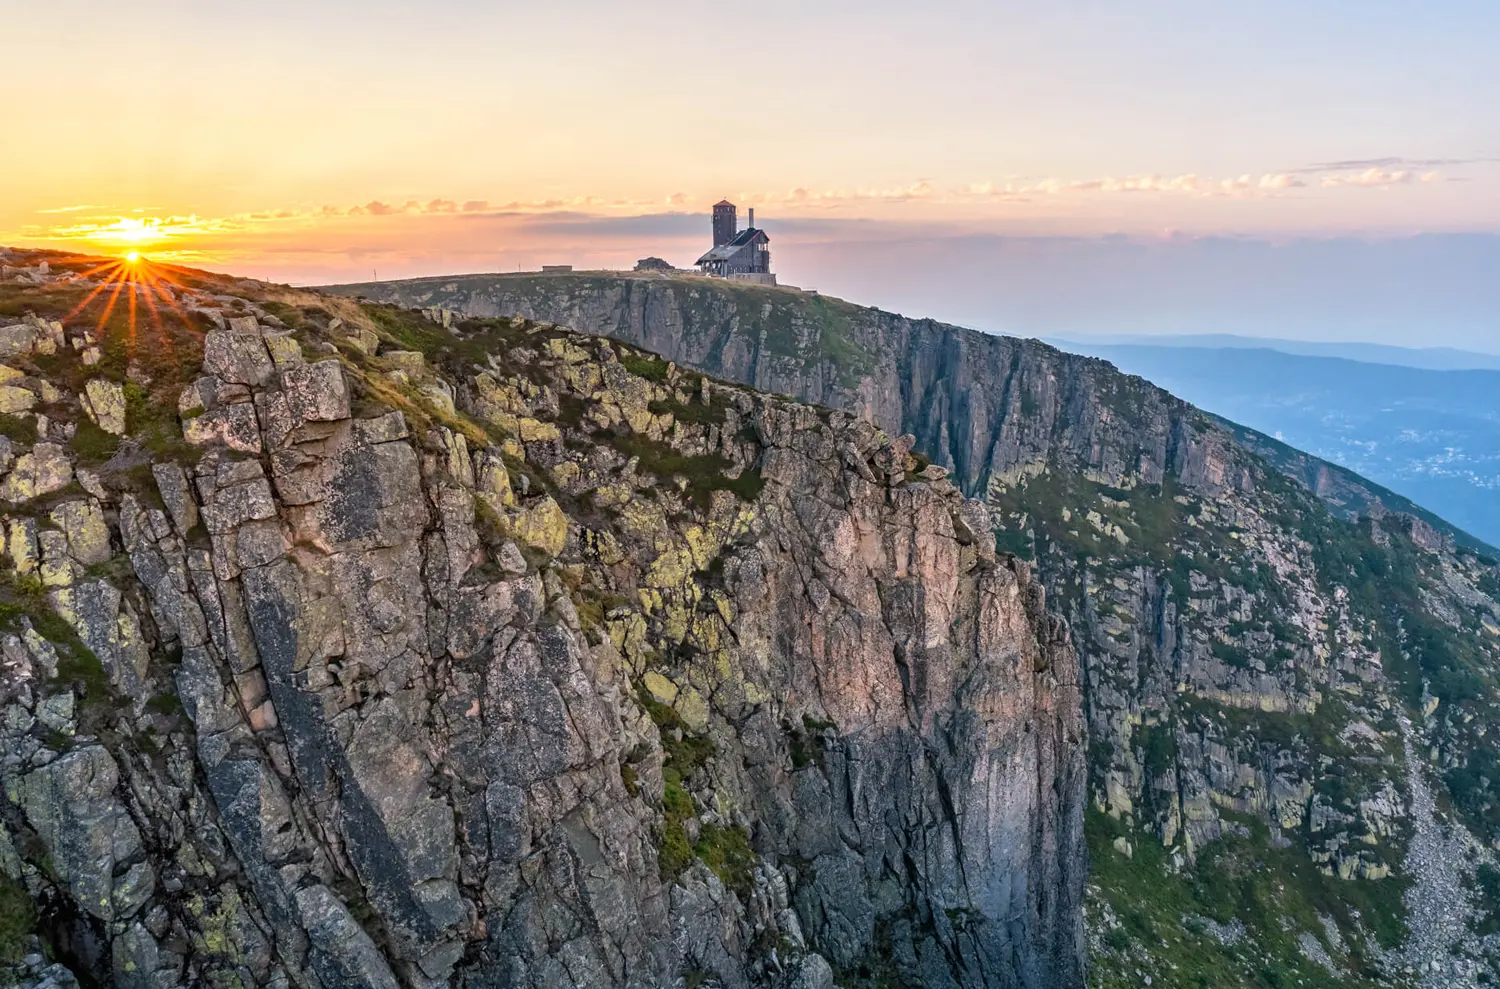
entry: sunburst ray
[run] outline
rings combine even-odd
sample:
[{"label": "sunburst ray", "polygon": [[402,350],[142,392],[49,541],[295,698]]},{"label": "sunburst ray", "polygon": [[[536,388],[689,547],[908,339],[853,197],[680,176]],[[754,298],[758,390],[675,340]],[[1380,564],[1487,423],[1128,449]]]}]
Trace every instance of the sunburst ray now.
[{"label": "sunburst ray", "polygon": [[123,280],[126,276],[126,271],[124,265],[120,263],[110,277],[97,286],[70,312],[64,317],[63,322],[76,318],[80,313],[92,303],[95,298],[109,287],[111,283],[117,280]]},{"label": "sunburst ray", "polygon": [[132,284],[127,297],[128,311],[127,345],[133,348],[137,341],[137,292],[134,284]]},{"label": "sunburst ray", "polygon": [[115,287],[96,328],[96,339],[100,336],[111,315],[120,295],[126,284],[125,280],[121,278],[114,283]]}]

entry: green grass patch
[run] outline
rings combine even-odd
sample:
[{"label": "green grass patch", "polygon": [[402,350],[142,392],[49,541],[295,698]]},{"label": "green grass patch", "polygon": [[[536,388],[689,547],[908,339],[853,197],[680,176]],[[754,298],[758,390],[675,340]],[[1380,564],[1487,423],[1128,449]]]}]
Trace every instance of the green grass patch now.
[{"label": "green grass patch", "polygon": [[695,771],[702,767],[714,753],[715,748],[710,738],[689,731],[674,708],[658,701],[647,692],[641,690],[637,699],[659,729],[661,743],[664,753],[664,772],[675,772],[679,780],[690,778]]},{"label": "green grass patch", "polygon": [[1031,539],[1026,532],[1016,529],[1001,529],[994,532],[996,553],[1011,555],[1024,560],[1031,560],[1035,557]]},{"label": "green grass patch", "polygon": [[598,632],[602,634],[607,614],[613,609],[630,604],[630,600],[621,595],[606,591],[602,591],[590,584],[582,584],[572,598],[582,628],[586,632]]},{"label": "green grass patch", "polygon": [[658,384],[666,384],[670,367],[668,362],[657,356],[640,352],[627,352],[621,356],[621,363],[631,374]]},{"label": "green grass patch", "polygon": [[35,906],[25,888],[19,883],[0,872],[0,964],[14,964],[20,961],[26,952],[28,935],[33,933],[38,918]]},{"label": "green grass patch", "polygon": [[282,322],[286,328],[295,331],[318,327],[326,327],[333,317],[326,308],[316,305],[296,305],[285,301],[262,298],[258,303],[264,311]]},{"label": "green grass patch", "polygon": [[830,721],[826,721],[804,714],[799,725],[784,725],[788,740],[789,753],[795,769],[802,769],[814,764],[820,768],[824,765],[824,753],[821,736],[824,730],[837,727]]},{"label": "green grass patch", "polygon": [[731,491],[743,501],[752,502],[759,497],[765,482],[757,469],[746,469],[737,477],[731,477],[726,473],[733,465],[720,455],[688,455],[680,453],[665,443],[632,434],[613,438],[612,443],[619,452],[628,457],[637,457],[640,469],[665,483],[671,483],[677,476],[686,479],[686,495],[699,507],[706,510],[710,505],[712,493],[717,490]]},{"label": "green grass patch", "polygon": [[453,337],[451,333],[422,315],[420,311],[392,305],[375,303],[363,303],[362,307],[376,325],[381,335],[386,337],[400,349],[415,351],[431,356],[452,343]]},{"label": "green grass patch", "polygon": [[663,821],[658,849],[659,865],[662,877],[669,880],[678,877],[696,857],[710,867],[727,887],[748,896],[755,861],[748,834],[741,828],[709,824],[702,826],[696,843],[689,840],[685,823],[695,815],[695,809],[685,784],[714,754],[715,748],[711,739],[688,730],[675,710],[642,691],[636,698],[658,727],[664,756],[662,773],[664,783],[662,803]]},{"label": "green grass patch", "polygon": [[747,899],[753,887],[753,872],[757,859],[750,845],[748,833],[741,827],[704,824],[700,831],[700,836],[694,847],[695,855],[716,874],[726,887],[735,892],[743,899]]},{"label": "green grass patch", "polygon": [[58,658],[56,685],[74,689],[80,693],[81,713],[91,720],[105,719],[110,711],[111,688],[102,661],[80,638],[74,628],[53,610],[38,578],[11,573],[8,580],[0,583],[0,630],[20,634],[22,617],[29,619],[34,630],[55,647]]},{"label": "green grass patch", "polygon": [[181,423],[177,411],[177,396],[182,390],[174,386],[146,388],[133,382],[127,382],[123,387],[126,404],[127,432],[158,460],[174,460],[186,463],[196,463],[202,452],[183,439]]},{"label": "green grass patch", "polygon": [[120,441],[118,437],[100,428],[92,419],[85,416],[77,422],[73,436],[69,442],[69,446],[82,463],[95,466],[107,462],[118,450]]},{"label": "green grass patch", "polygon": [[37,428],[35,420],[9,414],[0,413],[0,435],[5,437],[17,443],[34,444],[37,438]]},{"label": "green grass patch", "polygon": [[797,360],[806,366],[823,360],[831,364],[841,385],[851,388],[875,366],[875,356],[865,344],[875,336],[870,325],[881,317],[880,312],[828,297],[727,281],[715,281],[678,292],[678,303],[691,332],[709,333],[725,322],[736,323],[747,340],[758,341],[763,354]]},{"label": "green grass patch", "polygon": [[[1120,989],[1139,986],[1140,955],[1148,956],[1156,969],[1156,984],[1219,989],[1289,987],[1320,989],[1373,986],[1379,972],[1367,934],[1386,949],[1398,945],[1405,935],[1401,897],[1406,885],[1400,879],[1343,881],[1322,874],[1298,847],[1273,848],[1265,824],[1245,817],[1236,820],[1249,829],[1249,838],[1228,835],[1202,851],[1196,864],[1174,873],[1169,854],[1151,835],[1091,810],[1086,821],[1091,878],[1122,924],[1105,938],[1106,951],[1094,954],[1090,983],[1097,989]],[[1325,938],[1320,916],[1335,921],[1348,948],[1345,974],[1337,976],[1302,955],[1297,938],[1305,932]],[[1238,920],[1246,929],[1245,939],[1234,945],[1222,944],[1197,917],[1226,925]],[[1132,858],[1112,847],[1116,837],[1125,837],[1133,846]]]},{"label": "green grass patch", "polygon": [[173,693],[163,693],[154,695],[147,701],[146,708],[149,712],[169,717],[186,716],[186,711],[179,697]]},{"label": "green grass patch", "polygon": [[658,848],[658,863],[661,876],[665,880],[671,880],[681,875],[691,863],[694,857],[693,847],[689,841],[684,826],[680,820],[673,820],[669,817],[663,825],[663,832]]},{"label": "green grass patch", "polygon": [[689,425],[722,425],[727,419],[728,402],[715,393],[708,405],[701,402],[683,402],[676,399],[654,400],[648,404],[648,410],[657,415],[671,414],[677,422]]}]

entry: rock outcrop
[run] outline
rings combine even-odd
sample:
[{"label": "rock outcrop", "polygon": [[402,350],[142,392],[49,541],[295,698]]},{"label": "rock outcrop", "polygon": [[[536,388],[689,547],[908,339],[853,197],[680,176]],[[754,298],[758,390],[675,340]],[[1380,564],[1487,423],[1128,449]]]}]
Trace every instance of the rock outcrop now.
[{"label": "rock outcrop", "polygon": [[[1038,342],[989,335],[801,293],[688,277],[581,274],[567,277],[468,276],[339,288],[444,313],[461,328],[464,315],[542,318],[639,344],[710,373],[848,411],[894,432],[910,433],[932,466],[994,509],[999,547],[1034,562],[1053,606],[1068,619],[1081,658],[1089,730],[1095,981],[1100,985],[1287,984],[1329,978],[1328,961],[1347,984],[1406,980],[1418,958],[1430,984],[1455,985],[1500,971],[1493,919],[1500,908],[1500,879],[1482,846],[1500,847],[1500,764],[1495,707],[1500,694],[1500,574],[1494,552],[1387,490],[1249,430],[1219,421],[1102,361],[1066,355]],[[1426,778],[1442,784],[1470,838],[1420,842],[1422,848],[1466,849],[1461,860],[1434,870],[1411,852],[1412,835],[1437,826],[1412,808]],[[1466,936],[1450,929],[1463,908],[1433,911],[1423,904],[1452,901],[1455,875],[1481,892]],[[1414,720],[1420,765],[1407,759],[1402,717]]]},{"label": "rock outcrop", "polygon": [[67,324],[83,266],[55,256],[15,281],[33,315],[0,331],[10,383],[39,400],[5,415],[0,484],[9,580],[0,593],[5,798],[0,803],[1,914],[29,914],[50,958],[16,959],[15,978],[163,989],[172,986],[840,986],[1081,987],[1085,748],[1076,654],[1028,564],[996,552],[990,511],[866,420],[721,383],[618,343],[520,319],[465,323],[188,273],[159,290],[173,300],[163,347],[135,353],[88,309]]}]

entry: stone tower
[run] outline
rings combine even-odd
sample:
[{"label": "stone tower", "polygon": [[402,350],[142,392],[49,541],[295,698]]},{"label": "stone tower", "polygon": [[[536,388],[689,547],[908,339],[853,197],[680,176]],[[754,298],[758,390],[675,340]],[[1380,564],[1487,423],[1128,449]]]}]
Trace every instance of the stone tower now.
[{"label": "stone tower", "polygon": [[713,230],[713,246],[717,247],[728,243],[735,238],[737,231],[737,217],[735,205],[726,200],[722,200],[713,206],[712,226]]}]

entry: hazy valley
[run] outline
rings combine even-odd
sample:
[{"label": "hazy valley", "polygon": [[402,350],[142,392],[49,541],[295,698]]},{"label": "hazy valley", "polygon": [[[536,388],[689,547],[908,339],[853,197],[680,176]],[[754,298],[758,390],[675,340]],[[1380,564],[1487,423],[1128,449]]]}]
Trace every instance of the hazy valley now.
[{"label": "hazy valley", "polygon": [[[1428,369],[1313,355],[1298,355],[1265,348],[1059,342],[1067,350],[1105,358],[1126,372],[1140,375],[1208,411],[1275,436],[1296,447],[1384,484],[1493,544],[1500,542],[1500,412],[1500,371],[1488,369]],[[1417,350],[1412,357],[1443,363],[1485,363],[1483,355],[1427,355]],[[1370,356],[1390,360],[1409,359],[1392,347],[1387,355],[1374,348]]]}]

